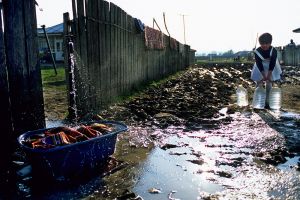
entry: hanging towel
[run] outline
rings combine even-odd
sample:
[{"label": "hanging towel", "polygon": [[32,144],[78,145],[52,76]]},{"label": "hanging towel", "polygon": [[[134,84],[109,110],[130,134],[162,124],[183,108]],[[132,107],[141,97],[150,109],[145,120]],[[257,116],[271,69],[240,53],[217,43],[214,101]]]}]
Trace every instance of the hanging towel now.
[{"label": "hanging towel", "polygon": [[160,50],[165,48],[163,37],[163,33],[158,30],[154,29],[150,27],[146,26],[145,29],[145,45],[147,49],[160,49]]}]

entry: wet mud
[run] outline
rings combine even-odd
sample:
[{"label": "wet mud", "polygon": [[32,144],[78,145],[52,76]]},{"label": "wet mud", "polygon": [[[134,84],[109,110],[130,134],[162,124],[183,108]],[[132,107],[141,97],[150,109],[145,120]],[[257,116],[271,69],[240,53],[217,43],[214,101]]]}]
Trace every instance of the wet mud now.
[{"label": "wet mud", "polygon": [[[168,194],[172,194],[172,198],[183,199],[294,199],[300,198],[298,165],[299,159],[299,114],[300,110],[298,97],[299,93],[299,74],[294,67],[283,67],[284,72],[283,81],[277,84],[281,86],[283,93],[283,107],[280,113],[267,110],[253,110],[250,106],[243,108],[238,108],[235,104],[235,89],[238,84],[242,84],[249,91],[250,103],[254,88],[254,83],[249,80],[251,65],[232,65],[195,66],[163,84],[153,87],[122,105],[111,107],[111,111],[101,113],[104,117],[123,120],[125,115],[126,122],[131,125],[130,132],[120,137],[122,141],[127,140],[129,144],[119,148],[122,153],[120,158],[126,160],[127,155],[133,156],[125,149],[149,149],[147,159],[131,163],[136,170],[131,171],[131,176],[125,178],[132,181],[131,191],[137,195],[146,199],[170,199]],[[111,187],[112,194],[122,196],[122,183]],[[150,187],[159,189],[160,193],[156,194],[149,192]],[[107,177],[108,188],[113,179],[118,177]],[[113,109],[122,111],[111,115]]]},{"label": "wet mud", "polygon": [[[16,190],[21,198],[30,198],[49,199],[53,198],[92,199],[147,199],[151,200],[174,199],[300,199],[299,161],[300,145],[300,109],[299,104],[300,90],[300,84],[298,68],[287,66],[283,68],[284,74],[282,82],[278,83],[282,86],[283,96],[282,110],[278,112],[267,110],[253,110],[251,106],[241,108],[236,106],[235,91],[238,84],[242,84],[249,91],[250,103],[254,88],[254,83],[249,79],[252,65],[240,63],[226,64],[195,65],[186,70],[159,84],[154,84],[143,92],[122,103],[112,106],[98,114],[97,118],[121,121],[129,125],[129,131],[119,135],[116,152],[113,156],[114,161],[110,168],[99,173],[73,187],[49,190],[37,194],[33,192],[37,186],[32,185],[30,180],[34,179],[30,173],[30,168],[24,176],[19,175]],[[20,163],[16,171],[24,170],[25,164]]]}]

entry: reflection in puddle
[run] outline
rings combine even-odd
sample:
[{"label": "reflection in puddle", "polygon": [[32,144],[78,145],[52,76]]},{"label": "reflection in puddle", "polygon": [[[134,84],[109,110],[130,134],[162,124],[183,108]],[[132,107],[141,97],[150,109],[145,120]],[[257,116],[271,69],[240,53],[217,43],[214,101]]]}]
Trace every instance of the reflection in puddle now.
[{"label": "reflection in puddle", "polygon": [[300,156],[296,156],[292,158],[287,158],[287,161],[285,163],[281,164],[278,165],[277,168],[284,171],[289,171],[296,167],[298,165]]},{"label": "reflection in puddle", "polygon": [[[178,156],[169,154],[169,150],[165,151],[159,148],[155,148],[151,153],[146,161],[143,165],[141,175],[135,186],[133,190],[135,192],[141,196],[145,199],[166,199],[168,193],[172,191],[178,191],[173,196],[180,199],[194,199],[199,195],[199,191],[205,191],[209,193],[214,193],[222,190],[222,186],[209,182],[202,176],[197,175],[198,166],[186,160],[191,159],[196,159],[195,156],[187,155],[189,156]],[[160,188],[162,192],[161,194],[153,195],[148,192],[148,189],[152,187]]]},{"label": "reflection in puddle", "polygon": [[300,119],[300,114],[292,112],[281,112],[280,115],[281,118],[284,119],[294,119],[295,120]]}]

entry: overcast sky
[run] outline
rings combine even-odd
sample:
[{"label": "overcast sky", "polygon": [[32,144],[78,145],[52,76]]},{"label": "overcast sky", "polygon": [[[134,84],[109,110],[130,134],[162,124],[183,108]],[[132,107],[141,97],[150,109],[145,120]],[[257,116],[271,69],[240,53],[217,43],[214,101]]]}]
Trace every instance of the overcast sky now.
[{"label": "overcast sky", "polygon": [[[292,30],[300,27],[300,0],[150,0],[110,0],[132,16],[141,19],[147,26],[151,26],[154,17],[161,28],[164,29],[163,16],[164,11],[166,14],[167,25],[171,36],[184,43],[183,24],[182,14],[187,15],[185,16],[186,30],[186,41],[191,47],[199,52],[226,51],[231,50],[235,51],[245,50],[249,50],[254,47],[257,33],[270,32],[273,36],[273,46],[283,46],[289,43],[290,39],[294,39],[296,44],[300,44],[300,33],[293,33]],[[72,12],[71,7],[71,0],[37,0],[39,7],[37,9],[38,25],[44,24],[48,27],[62,22],[62,14],[65,12]]]}]

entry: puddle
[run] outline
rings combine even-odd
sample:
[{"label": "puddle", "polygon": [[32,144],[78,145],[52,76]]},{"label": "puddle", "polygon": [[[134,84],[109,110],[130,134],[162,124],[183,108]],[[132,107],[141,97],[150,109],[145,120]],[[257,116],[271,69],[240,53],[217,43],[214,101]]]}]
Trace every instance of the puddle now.
[{"label": "puddle", "polygon": [[[222,190],[222,186],[218,185],[206,180],[205,178],[197,174],[199,167],[195,164],[188,161],[190,159],[197,159],[193,156],[184,156],[170,155],[170,150],[165,151],[159,148],[155,148],[151,153],[146,161],[143,165],[140,177],[133,189],[133,191],[141,196],[145,199],[152,199],[154,200],[167,199],[168,194],[172,191],[178,191],[173,196],[174,198],[185,199],[194,199],[199,195],[199,191],[205,191],[209,193],[213,193]],[[147,191],[152,187],[161,189],[161,194],[152,194]],[[176,148],[173,150],[177,152]]]},{"label": "puddle", "polygon": [[285,163],[281,164],[278,165],[277,168],[284,171],[289,171],[294,169],[297,168],[298,164],[300,160],[300,156],[296,156],[292,158],[287,157],[287,159],[286,157],[287,161]]},{"label": "puddle", "polygon": [[292,112],[288,112],[284,111],[286,112],[281,112],[280,114],[280,118],[288,120],[290,119],[291,120],[299,120],[300,118],[300,114]]},{"label": "puddle", "polygon": [[[130,131],[131,137],[125,134],[118,142],[115,155],[116,160],[126,164],[126,166],[110,173],[103,177],[99,174],[75,184],[62,186],[58,185],[47,186],[47,190],[40,190],[38,185],[32,185],[32,176],[29,167],[20,172],[16,187],[16,193],[15,198],[58,199],[77,199],[81,198],[102,199],[114,199],[123,195],[127,192],[132,193],[135,197],[139,196],[144,199],[161,200],[173,198],[182,199],[272,199],[300,199],[300,175],[297,167],[300,156],[297,149],[300,145],[299,132],[297,125],[298,114],[282,112],[276,120],[270,115],[247,111],[247,112],[230,114],[231,119],[230,123],[221,124],[217,127],[198,126],[192,130],[182,126],[171,126],[165,129],[150,129],[139,127],[132,127]],[[279,164],[270,164],[266,161],[278,161],[275,156],[285,156],[286,162],[279,162]],[[286,147],[295,153],[293,158],[280,153]],[[47,122],[47,127],[59,126],[64,125],[62,121]],[[153,136],[156,140],[142,138],[147,134]],[[134,145],[144,140],[144,145]],[[155,193],[150,191],[160,191]]]},{"label": "puddle", "polygon": [[[160,135],[163,140],[158,146],[147,150],[147,148],[124,148],[124,143],[122,146],[123,156],[118,158],[126,160],[132,165],[123,171],[117,172],[120,174],[106,178],[107,190],[110,191],[110,196],[105,198],[101,195],[95,196],[102,199],[110,199],[115,198],[128,189],[144,199],[168,199],[170,193],[173,198],[184,199],[203,199],[207,198],[234,199],[238,198],[245,199],[285,199],[287,198],[296,199],[300,196],[298,184],[300,183],[299,174],[295,169],[289,166],[297,164],[298,156],[292,159],[287,157],[287,162],[277,165],[270,165],[264,161],[263,157],[255,157],[257,153],[268,156],[268,152],[276,151],[284,146],[285,139],[281,134],[271,127],[255,113],[248,112],[232,114],[233,119],[231,123],[222,125],[218,128],[208,129],[200,129],[193,131],[184,127],[171,127],[161,130],[155,130],[156,135]],[[156,188],[159,192],[154,194],[148,191],[152,188]],[[162,137],[167,134],[170,137]],[[119,180],[127,180],[123,182]]]}]

